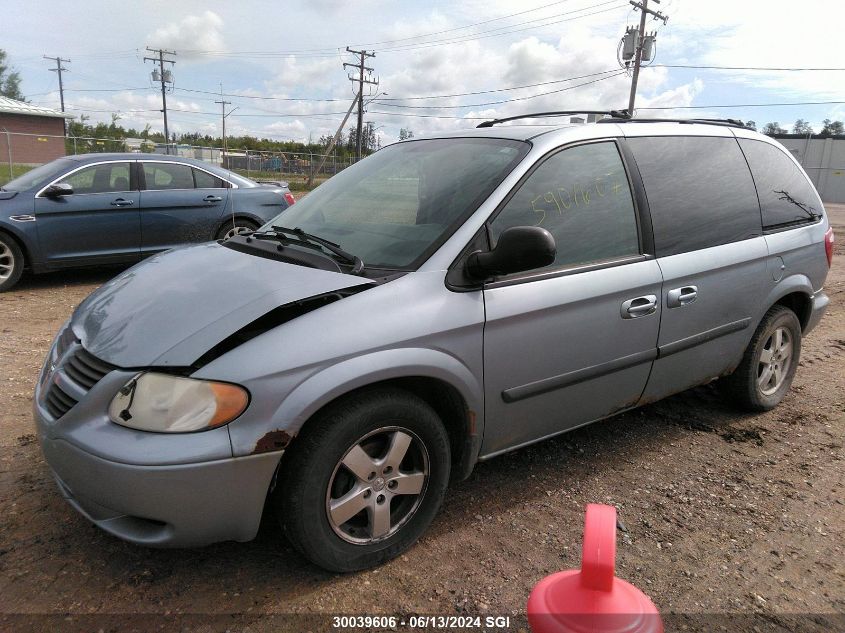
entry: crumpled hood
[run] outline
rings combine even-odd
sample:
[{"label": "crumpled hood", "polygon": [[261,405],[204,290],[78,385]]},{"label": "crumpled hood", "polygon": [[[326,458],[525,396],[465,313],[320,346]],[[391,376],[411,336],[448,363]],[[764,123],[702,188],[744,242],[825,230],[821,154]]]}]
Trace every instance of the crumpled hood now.
[{"label": "crumpled hood", "polygon": [[173,250],[153,257],[120,274],[90,295],[76,310],[71,322],[73,331],[88,351],[102,360],[123,368],[154,366],[188,366],[219,342],[254,320],[279,306],[318,295],[373,282],[360,277],[301,266],[241,253],[216,243],[210,243]]}]

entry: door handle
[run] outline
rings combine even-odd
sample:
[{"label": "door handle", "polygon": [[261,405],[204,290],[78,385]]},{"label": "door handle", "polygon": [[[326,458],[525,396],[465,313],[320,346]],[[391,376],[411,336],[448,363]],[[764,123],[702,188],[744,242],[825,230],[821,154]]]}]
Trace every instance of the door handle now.
[{"label": "door handle", "polygon": [[207,195],[203,200],[208,203],[222,202],[222,197],[218,196],[211,195]]},{"label": "door handle", "polygon": [[134,204],[134,201],[121,198],[118,198],[111,202],[111,206],[120,207],[130,206]]},{"label": "door handle", "polygon": [[656,311],[658,301],[656,295],[646,295],[636,298],[630,299],[622,303],[621,310],[621,316],[625,319],[631,319],[649,315]]},{"label": "door handle", "polygon": [[672,308],[681,307],[689,304],[695,301],[697,297],[697,286],[685,286],[683,287],[670,290],[667,295],[667,304],[668,308]]}]

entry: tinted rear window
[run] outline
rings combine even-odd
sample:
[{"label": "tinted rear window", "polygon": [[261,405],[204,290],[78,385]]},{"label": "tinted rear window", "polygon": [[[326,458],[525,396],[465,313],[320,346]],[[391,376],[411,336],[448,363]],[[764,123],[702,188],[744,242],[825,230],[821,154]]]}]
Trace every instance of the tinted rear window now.
[{"label": "tinted rear window", "polygon": [[739,142],[753,173],[762,211],[763,228],[775,228],[789,224],[815,221],[821,212],[818,203],[818,198],[812,185],[787,154],[778,148],[765,142],[742,138]]},{"label": "tinted rear window", "polygon": [[745,160],[735,139],[718,137],[641,137],[628,140],[644,183],[652,219],[657,256],[664,256],[687,252],[756,237],[762,234],[759,206],[753,181]]}]

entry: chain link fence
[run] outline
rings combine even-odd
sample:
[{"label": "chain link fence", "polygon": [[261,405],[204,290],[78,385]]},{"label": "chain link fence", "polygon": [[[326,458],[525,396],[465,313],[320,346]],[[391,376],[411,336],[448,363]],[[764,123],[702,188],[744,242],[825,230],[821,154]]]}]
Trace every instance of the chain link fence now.
[{"label": "chain link fence", "polygon": [[336,153],[328,154],[230,149],[174,143],[166,145],[143,139],[116,139],[85,137],[69,137],[10,132],[0,128],[0,186],[35,167],[66,155],[94,153],[127,152],[142,154],[166,154],[203,161],[230,170],[254,180],[287,181],[292,189],[307,189],[310,181],[315,186],[354,163],[356,158],[339,158]]}]

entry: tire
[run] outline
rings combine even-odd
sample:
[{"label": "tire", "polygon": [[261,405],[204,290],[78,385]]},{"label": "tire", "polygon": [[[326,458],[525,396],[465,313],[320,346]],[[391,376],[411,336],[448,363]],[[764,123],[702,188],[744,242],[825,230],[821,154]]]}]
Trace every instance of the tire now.
[{"label": "tire", "polygon": [[376,566],[404,552],[420,538],[440,508],[448,484],[451,466],[449,440],[441,420],[429,405],[414,395],[399,389],[385,388],[360,393],[338,402],[322,412],[296,440],[283,459],[273,500],[279,520],[291,543],[307,558],[317,565],[332,572],[348,572]]},{"label": "tire", "polygon": [[250,220],[242,218],[235,218],[234,220],[225,222],[216,235],[216,240],[224,240],[235,235],[248,232],[253,232],[259,228],[258,224]]},{"label": "tire", "polygon": [[800,358],[801,346],[801,325],[795,313],[782,305],[774,305],[764,316],[745,352],[742,361],[733,374],[723,379],[727,394],[742,409],[750,411],[767,411],[778,405],[790,388]]},{"label": "tire", "polygon": [[22,251],[15,240],[6,234],[0,232],[0,292],[10,290],[19,280],[23,272],[25,261]]}]

